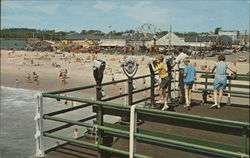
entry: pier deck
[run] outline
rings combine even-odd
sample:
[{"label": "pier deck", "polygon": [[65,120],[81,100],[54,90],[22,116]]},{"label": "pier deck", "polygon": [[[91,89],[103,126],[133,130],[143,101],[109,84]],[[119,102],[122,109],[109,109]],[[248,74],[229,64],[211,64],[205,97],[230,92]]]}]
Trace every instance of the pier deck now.
[{"label": "pier deck", "polygon": [[[148,129],[155,131],[163,132],[167,132],[167,133],[185,136],[206,140],[214,141],[236,145],[240,145],[242,141],[234,141],[239,140],[241,136],[228,134],[227,131],[220,133],[210,131],[195,129],[184,127],[166,124],[145,121],[139,128]],[[249,122],[249,108],[240,107],[232,106],[224,106],[222,105],[221,109],[210,109],[211,104],[206,104],[202,105],[199,101],[195,101],[191,110],[189,111],[181,106],[169,109],[178,112],[192,114],[202,116],[217,118],[236,121]],[[137,153],[145,155],[156,158],[165,158],[163,157],[174,158],[180,157],[191,158],[197,157],[201,158],[214,157],[214,155],[204,154],[183,150],[177,149],[173,147],[163,147],[155,145],[137,142],[136,149]],[[46,153],[46,158],[93,158],[98,156],[98,150],[89,148],[81,146],[77,144],[71,143],[59,146],[54,148]],[[119,138],[115,144],[111,147],[128,151],[129,147],[129,143],[127,139]],[[91,142],[92,141],[85,138],[81,138],[80,140],[87,141]],[[113,157],[123,157],[125,156],[119,155],[113,155]],[[231,131],[232,134],[235,131]],[[249,143],[249,137],[248,140]]]}]

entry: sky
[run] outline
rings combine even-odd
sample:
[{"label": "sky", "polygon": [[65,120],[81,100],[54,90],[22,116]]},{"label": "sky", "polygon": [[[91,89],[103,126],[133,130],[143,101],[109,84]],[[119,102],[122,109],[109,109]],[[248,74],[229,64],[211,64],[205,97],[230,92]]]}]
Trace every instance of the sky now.
[{"label": "sky", "polygon": [[[74,31],[81,32],[81,30],[100,30],[106,33],[113,30],[119,31],[123,31],[132,29],[138,31],[141,26],[140,31],[147,32],[153,32],[161,30],[169,30],[171,24],[172,26],[172,32],[207,32],[214,31],[215,27],[220,27],[224,30],[238,30],[242,32],[249,29],[249,22],[250,0],[1,0],[1,28],[28,28],[44,30],[69,31]],[[148,27],[141,27],[144,24],[151,24],[150,30]]]}]

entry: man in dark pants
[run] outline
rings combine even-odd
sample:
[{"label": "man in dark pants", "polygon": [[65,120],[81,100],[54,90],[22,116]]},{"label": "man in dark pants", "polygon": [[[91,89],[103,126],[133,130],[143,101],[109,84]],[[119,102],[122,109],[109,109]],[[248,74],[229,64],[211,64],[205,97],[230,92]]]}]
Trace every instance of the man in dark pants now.
[{"label": "man in dark pants", "polygon": [[175,52],[175,56],[177,56],[175,60],[174,59],[174,63],[175,63],[173,67],[177,64],[179,71],[179,86],[181,94],[180,99],[180,104],[184,104],[185,102],[185,97],[184,82],[183,80],[184,76],[184,69],[185,65],[183,61],[187,56],[188,58],[188,55],[184,53],[183,54],[183,49],[181,48],[179,48],[179,50]]}]

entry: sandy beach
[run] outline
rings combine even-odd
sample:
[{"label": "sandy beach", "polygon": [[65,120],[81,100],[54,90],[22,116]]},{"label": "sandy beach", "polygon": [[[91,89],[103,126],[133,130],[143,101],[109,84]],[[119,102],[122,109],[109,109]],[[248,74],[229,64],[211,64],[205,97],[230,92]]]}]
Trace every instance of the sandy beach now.
[{"label": "sandy beach", "polygon": [[[96,84],[93,75],[93,66],[92,62],[94,58],[92,54],[86,53],[79,53],[74,54],[65,52],[60,54],[56,54],[51,52],[45,52],[17,51],[13,52],[10,50],[1,50],[1,85],[8,87],[15,87],[27,89],[33,89],[43,91],[50,91],[55,90],[82,86],[90,84]],[[104,75],[103,82],[107,82],[112,81],[112,73],[114,73],[115,80],[122,79],[126,79],[126,77],[122,70],[121,65],[125,58],[134,58],[139,64],[138,71],[135,76],[137,76],[149,74],[148,61],[148,56],[114,55],[98,54],[95,58],[106,61],[106,67]],[[237,54],[235,55],[226,56],[229,67],[233,69],[234,71],[237,70],[237,73],[246,74],[249,70],[249,62],[238,62],[234,65],[233,61],[237,60],[237,56],[239,56],[242,54]],[[206,64],[210,70],[216,62],[216,57],[211,58],[199,59],[192,59],[190,64],[196,64],[196,70],[201,70]],[[59,76],[61,70],[64,70],[67,69],[67,77],[66,84],[62,86],[61,80]],[[39,75],[39,82],[37,86],[32,80],[32,75],[33,71]],[[29,73],[31,77],[31,81],[27,81],[27,74]]]}]

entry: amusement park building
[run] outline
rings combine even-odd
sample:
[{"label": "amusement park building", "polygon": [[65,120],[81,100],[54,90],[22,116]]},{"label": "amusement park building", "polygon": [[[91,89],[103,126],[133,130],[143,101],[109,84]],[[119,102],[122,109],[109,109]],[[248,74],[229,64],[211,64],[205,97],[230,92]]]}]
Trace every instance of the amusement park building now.
[{"label": "amusement park building", "polygon": [[110,36],[112,35],[106,36],[105,36],[87,35],[69,35],[64,39],[68,42],[66,43],[73,43],[81,41],[87,41],[92,40],[99,43],[100,46],[105,47],[116,47],[114,46],[123,47],[129,46],[138,47],[146,47],[151,40],[150,38],[140,38],[132,36]]}]

